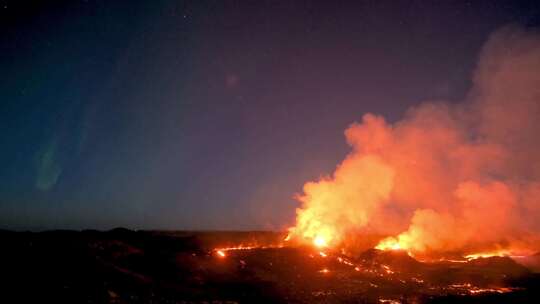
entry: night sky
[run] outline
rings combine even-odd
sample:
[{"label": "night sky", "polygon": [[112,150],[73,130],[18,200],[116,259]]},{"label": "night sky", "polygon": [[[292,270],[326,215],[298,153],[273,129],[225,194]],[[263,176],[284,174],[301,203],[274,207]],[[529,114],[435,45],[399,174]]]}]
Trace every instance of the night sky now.
[{"label": "night sky", "polygon": [[141,229],[282,229],[293,223],[297,203],[293,197],[306,181],[331,173],[349,150],[342,132],[367,111],[379,114],[394,122],[411,106],[427,100],[462,100],[468,89],[480,49],[490,33],[510,23],[535,30],[540,23],[540,6],[533,1],[327,1],[136,1],[15,1],[0,1],[0,229],[107,229],[119,226]]}]

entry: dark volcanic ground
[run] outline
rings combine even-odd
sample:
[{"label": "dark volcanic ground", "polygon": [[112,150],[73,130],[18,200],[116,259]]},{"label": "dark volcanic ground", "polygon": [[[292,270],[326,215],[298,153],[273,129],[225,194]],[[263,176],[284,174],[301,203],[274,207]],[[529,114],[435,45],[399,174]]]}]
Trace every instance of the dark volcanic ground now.
[{"label": "dark volcanic ground", "polygon": [[35,233],[0,231],[2,248],[0,252],[1,281],[0,300],[4,303],[319,303],[540,303],[540,276],[508,258],[496,258],[479,259],[464,263],[421,263],[400,252],[385,252],[370,250],[354,257],[347,257],[331,252],[325,257],[310,248],[270,248],[225,251],[226,257],[221,257],[212,249],[240,244],[249,245],[255,242],[262,245],[276,244],[283,238],[283,234],[266,232],[151,232],[116,229],[108,232],[88,231],[59,231]]}]

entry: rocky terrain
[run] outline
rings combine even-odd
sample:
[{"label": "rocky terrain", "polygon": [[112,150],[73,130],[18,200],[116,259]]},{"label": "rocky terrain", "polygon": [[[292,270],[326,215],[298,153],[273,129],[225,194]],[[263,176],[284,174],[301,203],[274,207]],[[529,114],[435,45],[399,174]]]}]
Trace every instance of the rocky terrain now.
[{"label": "rocky terrain", "polygon": [[[482,258],[471,261],[424,263],[409,257],[406,253],[369,250],[355,256],[346,256],[336,252],[320,252],[312,248],[274,246],[283,239],[283,234],[267,232],[162,232],[115,229],[107,232],[91,231],[54,231],[37,233],[0,231],[2,246],[0,252],[2,297],[6,303],[281,303],[540,303],[540,275],[507,257]],[[241,245],[250,249],[234,248]]]}]

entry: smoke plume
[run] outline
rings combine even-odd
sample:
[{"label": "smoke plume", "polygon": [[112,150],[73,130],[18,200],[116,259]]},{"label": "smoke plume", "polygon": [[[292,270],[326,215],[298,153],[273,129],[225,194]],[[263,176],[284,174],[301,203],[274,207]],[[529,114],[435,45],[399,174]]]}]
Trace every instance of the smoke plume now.
[{"label": "smoke plume", "polygon": [[382,240],[382,245],[396,246],[418,255],[445,252],[469,253],[495,250],[526,251],[540,250],[540,36],[514,27],[506,27],[492,34],[482,49],[472,80],[472,87],[462,103],[426,102],[408,110],[401,121],[390,123],[379,115],[365,114],[361,122],[352,124],[344,133],[353,150],[331,175],[315,182],[307,182],[298,198],[302,205],[297,211],[297,222],[290,235],[295,238],[310,241],[320,239],[329,245],[346,244],[361,235],[377,235],[390,237]]}]

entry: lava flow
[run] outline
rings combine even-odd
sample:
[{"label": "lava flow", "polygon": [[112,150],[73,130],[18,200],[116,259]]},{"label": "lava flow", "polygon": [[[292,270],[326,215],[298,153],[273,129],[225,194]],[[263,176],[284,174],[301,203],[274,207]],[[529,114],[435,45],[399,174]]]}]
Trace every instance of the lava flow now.
[{"label": "lava flow", "polygon": [[[235,246],[219,248],[214,250],[217,260],[227,258],[225,266],[233,273],[237,269],[250,273],[266,273],[265,276],[274,277],[287,286],[282,287],[290,291],[289,286],[294,286],[295,295],[305,297],[307,292],[312,298],[305,301],[310,302],[315,299],[331,299],[335,297],[345,299],[358,296],[380,302],[390,300],[394,303],[403,303],[404,298],[457,296],[476,296],[522,292],[525,287],[505,283],[501,278],[524,278],[530,272],[507,257],[494,255],[489,258],[487,252],[481,256],[468,256],[456,261],[446,259],[419,261],[404,250],[392,246],[384,249],[369,249],[358,254],[348,254],[338,247],[329,246],[322,240],[314,239],[308,244],[288,240],[285,246]],[[318,289],[320,283],[328,289]],[[404,294],[403,287],[408,291]],[[481,276],[480,280],[473,279]]]},{"label": "lava flow", "polygon": [[[385,289],[386,294],[393,294],[398,286],[405,286],[425,295],[476,295],[484,293],[509,293],[521,288],[507,282],[529,276],[532,269],[522,265],[539,265],[540,234],[540,143],[537,138],[540,129],[540,37],[513,29],[506,29],[494,34],[483,48],[469,94],[463,102],[427,102],[408,110],[403,120],[389,122],[379,115],[364,114],[361,122],[352,124],[345,132],[345,137],[352,150],[338,166],[333,174],[305,184],[302,193],[296,196],[301,205],[296,211],[296,222],[289,230],[283,246],[256,246],[219,248],[214,251],[221,258],[234,251],[244,270],[254,263],[254,272],[261,270],[255,255],[273,260],[263,265],[276,265],[275,257],[288,261],[296,276],[317,281],[322,273],[326,279],[342,280],[339,285],[362,290]],[[508,100],[512,100],[512,109],[508,108]],[[379,298],[381,302],[394,300]]]},{"label": "lava flow", "polygon": [[284,246],[280,244],[276,244],[278,245],[253,245],[245,246],[241,245],[229,247],[225,247],[217,248],[213,250],[218,257],[223,258],[227,256],[227,252],[232,251],[244,251],[256,249],[268,249],[281,248]]}]

